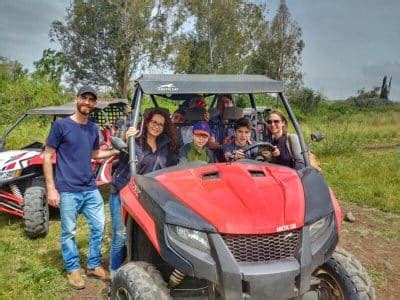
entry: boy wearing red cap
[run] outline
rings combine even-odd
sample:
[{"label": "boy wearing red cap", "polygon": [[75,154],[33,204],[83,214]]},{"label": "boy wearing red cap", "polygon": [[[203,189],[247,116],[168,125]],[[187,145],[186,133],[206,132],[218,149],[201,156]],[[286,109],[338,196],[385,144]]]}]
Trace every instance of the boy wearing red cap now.
[{"label": "boy wearing red cap", "polygon": [[214,163],[215,159],[214,155],[212,151],[205,146],[209,140],[211,134],[211,130],[208,122],[204,121],[199,121],[194,124],[193,129],[193,142],[186,144],[180,148],[179,152],[180,164],[195,161],[203,161],[209,163]]}]

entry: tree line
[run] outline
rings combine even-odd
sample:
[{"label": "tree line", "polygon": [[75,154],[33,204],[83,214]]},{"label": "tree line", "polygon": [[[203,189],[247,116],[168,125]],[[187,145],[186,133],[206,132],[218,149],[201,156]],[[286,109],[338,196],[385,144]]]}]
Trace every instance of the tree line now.
[{"label": "tree line", "polygon": [[284,80],[289,87],[299,87],[302,83],[302,74],[299,70],[301,63],[301,54],[304,47],[301,28],[292,18],[285,0],[281,0],[278,11],[271,21],[267,19],[267,6],[243,0],[80,0],[74,0],[67,9],[64,22],[57,20],[51,24],[50,38],[60,45],[61,51],[57,51],[48,49],[44,51],[42,59],[35,63],[36,68],[59,83],[63,74],[65,81],[75,84],[82,81],[111,88],[115,96],[127,98],[131,90],[131,80],[146,70],[153,69],[178,73],[223,74],[264,74],[274,79]]}]

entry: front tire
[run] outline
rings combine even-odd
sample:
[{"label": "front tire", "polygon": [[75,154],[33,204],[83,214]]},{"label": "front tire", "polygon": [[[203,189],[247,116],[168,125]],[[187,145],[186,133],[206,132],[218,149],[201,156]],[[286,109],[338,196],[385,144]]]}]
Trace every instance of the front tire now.
[{"label": "front tire", "polygon": [[152,265],[146,262],[130,262],[120,268],[112,282],[111,295],[111,299],[131,299],[150,300],[154,299],[161,300],[171,299],[169,291],[166,283],[157,269]]},{"label": "front tire", "polygon": [[49,209],[46,197],[46,189],[43,187],[37,186],[33,186],[26,189],[24,197],[24,203],[23,207],[24,215],[24,226],[25,232],[27,236],[33,239],[41,237],[45,237],[48,233],[49,227]]},{"label": "front tire", "polygon": [[331,258],[323,265],[314,272],[313,276],[318,278],[321,281],[318,287],[318,299],[325,300],[333,299],[350,300],[356,300],[360,299],[364,300],[372,300],[376,299],[374,288],[368,274],[359,261],[354,258],[350,253],[338,247],[334,252]]}]

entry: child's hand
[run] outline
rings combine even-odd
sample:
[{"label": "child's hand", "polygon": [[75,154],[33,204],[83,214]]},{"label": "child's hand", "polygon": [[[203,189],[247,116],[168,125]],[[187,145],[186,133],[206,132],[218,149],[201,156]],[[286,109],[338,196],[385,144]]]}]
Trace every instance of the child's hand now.
[{"label": "child's hand", "polygon": [[235,156],[235,160],[237,160],[245,158],[245,155],[243,150],[241,149],[240,149],[236,151]]}]

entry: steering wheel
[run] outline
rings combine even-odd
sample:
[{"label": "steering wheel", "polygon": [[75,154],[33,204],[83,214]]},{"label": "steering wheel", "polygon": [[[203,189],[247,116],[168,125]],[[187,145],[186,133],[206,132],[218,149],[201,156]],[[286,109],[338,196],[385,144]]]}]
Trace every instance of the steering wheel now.
[{"label": "steering wheel", "polygon": [[[253,149],[258,147],[259,148],[265,150],[263,149],[267,148],[266,150],[273,152],[272,151],[277,147],[268,142],[258,142],[249,146],[242,151],[245,153],[252,150]],[[259,151],[260,153],[260,150]]]},{"label": "steering wheel", "polygon": [[257,160],[264,161],[268,160],[264,152],[267,151],[271,153],[272,152],[275,150],[276,146],[275,146],[268,142],[258,142],[249,146],[242,151],[245,153],[246,153],[250,151],[255,148],[258,148],[258,151],[255,158]]}]

